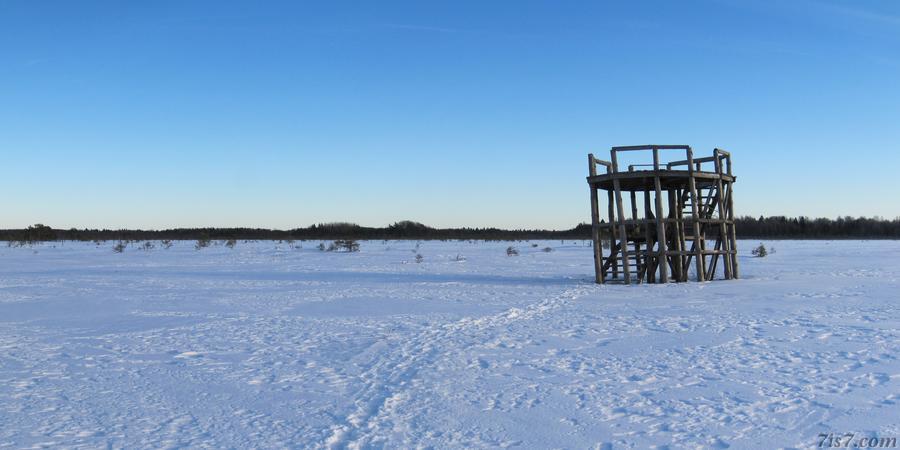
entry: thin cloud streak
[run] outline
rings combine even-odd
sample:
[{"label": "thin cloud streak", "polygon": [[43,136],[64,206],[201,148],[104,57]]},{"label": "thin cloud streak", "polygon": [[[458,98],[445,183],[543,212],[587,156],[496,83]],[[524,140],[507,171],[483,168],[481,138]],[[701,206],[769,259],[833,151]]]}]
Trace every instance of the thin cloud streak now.
[{"label": "thin cloud streak", "polygon": [[477,33],[479,31],[454,28],[441,27],[424,25],[394,24],[382,24],[383,27],[388,28],[404,30],[444,33]]},{"label": "thin cloud streak", "polygon": [[818,1],[811,1],[810,3],[815,5],[824,10],[844,16],[849,16],[871,22],[875,22],[893,26],[900,25],[900,16],[893,15],[869,10]]}]

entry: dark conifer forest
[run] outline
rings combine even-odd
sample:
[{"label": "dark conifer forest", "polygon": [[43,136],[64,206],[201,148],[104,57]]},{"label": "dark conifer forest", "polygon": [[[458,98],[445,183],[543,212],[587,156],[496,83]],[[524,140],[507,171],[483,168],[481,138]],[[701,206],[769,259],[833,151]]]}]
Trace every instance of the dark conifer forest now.
[{"label": "dark conifer forest", "polygon": [[[130,240],[187,240],[220,239],[264,240],[399,239],[426,240],[520,240],[543,239],[590,239],[591,225],[583,223],[566,230],[477,228],[435,228],[413,221],[400,221],[385,227],[368,227],[350,223],[325,223],[286,230],[255,228],[181,228],[161,230],[121,229],[58,229],[42,224],[36,224],[25,229],[0,229],[0,240],[12,243],[28,243],[63,240],[83,241]],[[756,218],[746,216],[736,219],[737,238],[794,239],[900,239],[900,218],[893,219],[841,217],[837,219],[777,216]]]}]

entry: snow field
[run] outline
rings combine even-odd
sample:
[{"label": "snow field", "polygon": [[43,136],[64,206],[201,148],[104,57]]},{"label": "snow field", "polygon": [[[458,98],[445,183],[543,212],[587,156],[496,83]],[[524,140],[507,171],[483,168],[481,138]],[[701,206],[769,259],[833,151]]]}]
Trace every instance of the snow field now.
[{"label": "snow field", "polygon": [[0,248],[0,448],[177,448],[182,447],[289,448],[480,448],[812,448],[819,433],[855,432],[859,436],[900,436],[900,316],[897,309],[900,241],[766,241],[778,251],[763,260],[748,256],[755,241],[740,241],[742,280],[643,286],[593,285],[591,250],[580,241],[516,243],[520,256],[506,257],[507,242],[420,242],[421,264],[415,263],[415,242],[364,241],[358,254],[320,253],[310,241],[297,248],[273,242],[238,243],[234,250],[219,245],[196,252],[192,242],[180,242],[170,249],[111,251],[112,244],[57,243],[21,248]]}]

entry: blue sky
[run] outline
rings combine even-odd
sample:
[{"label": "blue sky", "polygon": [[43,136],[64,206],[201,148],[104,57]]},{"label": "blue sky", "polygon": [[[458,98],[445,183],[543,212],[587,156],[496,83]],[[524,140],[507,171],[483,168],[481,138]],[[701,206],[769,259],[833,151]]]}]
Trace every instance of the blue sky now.
[{"label": "blue sky", "polygon": [[737,214],[900,216],[900,73],[900,1],[847,1],[739,2],[735,1],[636,2],[179,2],[0,2],[0,149],[1,227],[19,227],[38,222],[58,227],[111,227],[242,226],[287,228],[337,220],[377,226],[408,218],[433,225],[567,228],[589,219],[586,153],[607,154],[609,146],[651,143],[689,144],[701,155],[718,146],[734,153]]}]

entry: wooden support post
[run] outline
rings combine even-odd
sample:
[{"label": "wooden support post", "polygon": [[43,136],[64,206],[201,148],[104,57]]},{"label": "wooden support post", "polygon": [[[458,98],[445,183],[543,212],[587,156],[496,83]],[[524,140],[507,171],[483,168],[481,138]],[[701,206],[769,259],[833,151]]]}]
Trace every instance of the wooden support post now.
[{"label": "wooden support post", "polygon": [[654,244],[650,227],[647,222],[650,218],[652,214],[650,210],[650,192],[646,189],[644,192],[644,216],[645,220],[642,226],[644,230],[645,247],[645,251],[643,255],[644,267],[644,271],[647,281],[651,283],[655,283],[654,264],[654,257],[651,252]]},{"label": "wooden support post", "polygon": [[683,268],[682,241],[683,234],[678,219],[678,203],[676,199],[677,190],[668,189],[669,217],[676,219],[671,228],[672,232],[671,242],[677,254],[672,257],[674,264],[673,278],[677,281],[682,281]]},{"label": "wooden support post", "polygon": [[[590,189],[591,212],[592,228],[592,241],[595,272],[595,282],[601,285],[604,281],[604,272],[602,269],[602,246],[600,241],[599,218],[599,203],[597,187],[593,185],[589,185]],[[589,166],[589,173],[592,177],[596,175],[596,165],[593,154],[588,154]]]},{"label": "wooden support post", "polygon": [[[641,245],[636,239],[633,244],[637,276],[637,282],[640,283],[643,281],[644,272],[644,268],[646,265],[646,259],[641,250]],[[636,224],[638,220],[637,205],[637,199],[635,191],[631,190],[629,194],[631,205],[631,210],[633,225],[628,229],[632,234],[636,236],[640,230],[641,225]],[[629,171],[633,171],[633,168],[629,168]]]},{"label": "wooden support post", "polygon": [[704,262],[701,245],[702,239],[700,231],[700,227],[698,205],[700,201],[697,190],[696,182],[694,174],[694,167],[692,151],[690,147],[686,150],[688,163],[689,173],[688,184],[689,184],[692,218],[694,241],[693,245],[697,276],[697,281],[701,282],[705,281]]},{"label": "wooden support post", "polygon": [[[680,229],[680,247],[683,252],[687,252],[687,230],[684,221],[684,204],[689,193],[687,189],[679,189],[677,197],[679,204],[677,211],[678,215],[678,222]],[[690,256],[686,253],[682,254],[683,277],[681,281],[688,282]]]},{"label": "wooden support post", "polygon": [[[625,216],[620,183],[618,179],[614,177],[613,182],[614,192],[618,215],[619,239],[619,243],[621,250],[621,257],[625,282],[627,284],[631,283],[630,263],[628,253],[628,243],[627,231],[625,225]],[[611,154],[613,173],[618,172],[617,156],[614,149]]]},{"label": "wooden support post", "polygon": [[733,205],[733,187],[734,177],[732,171],[731,155],[727,152],[721,151],[725,158],[726,168],[726,173],[730,181],[727,182],[725,188],[727,189],[726,200],[727,219],[730,223],[730,250],[732,257],[732,272],[733,278],[739,278],[739,271],[737,249],[734,212]]},{"label": "wooden support post", "polygon": [[656,214],[656,220],[658,251],[657,258],[660,275],[660,282],[664,283],[668,283],[668,255],[665,222],[663,220],[662,193],[659,172],[659,148],[653,147],[654,173],[655,202]]},{"label": "wooden support post", "polygon": [[[733,260],[732,274],[734,278],[739,278],[739,270],[737,250],[736,235],[734,219],[733,198],[733,182],[729,181],[727,184],[728,193],[727,198],[728,208],[728,219],[731,223],[730,237]],[[730,161],[729,163],[729,173],[730,171]]]},{"label": "wooden support post", "polygon": [[638,217],[637,200],[635,191],[630,191],[631,208],[632,216],[632,220],[637,221]]},{"label": "wooden support post", "polygon": [[715,253],[712,255],[711,262],[706,271],[706,280],[713,280],[715,275],[716,268],[720,250],[721,249],[722,241],[717,239],[714,248]]},{"label": "wooden support post", "polygon": [[[709,263],[707,263],[707,238],[707,230],[709,222],[701,222],[700,226],[702,239],[701,240],[701,249],[703,265],[702,266],[705,274],[705,278],[708,282],[713,279],[708,268],[715,265],[718,254],[709,255]],[[698,193],[701,199],[705,199],[700,211],[700,218],[706,220],[712,220],[712,215],[715,205],[715,196],[713,192],[714,187],[710,186],[707,193],[704,193],[702,188],[698,188]]]},{"label": "wooden support post", "polygon": [[609,228],[609,235],[610,261],[612,269],[613,279],[619,279],[618,259],[615,255],[617,246],[616,239],[616,234],[614,206],[615,205],[613,193],[612,191],[607,191],[607,197]]},{"label": "wooden support post", "polygon": [[726,223],[727,219],[727,214],[725,210],[725,204],[724,191],[722,179],[723,173],[721,160],[719,156],[718,150],[714,151],[715,161],[715,168],[717,175],[716,188],[717,186],[717,200],[719,224],[719,236],[716,244],[717,249],[722,248],[725,252],[723,255],[723,261],[725,280],[733,279],[732,270],[732,256],[730,253],[731,245]]}]

